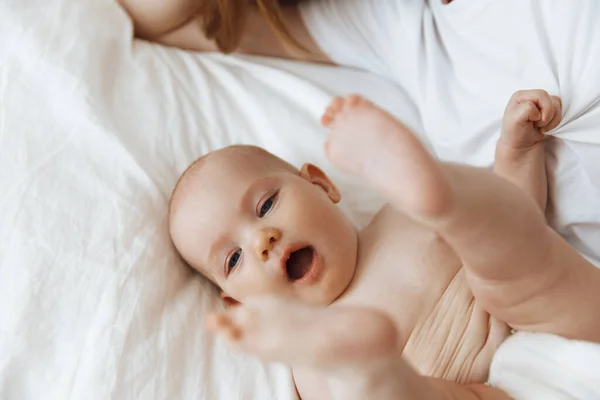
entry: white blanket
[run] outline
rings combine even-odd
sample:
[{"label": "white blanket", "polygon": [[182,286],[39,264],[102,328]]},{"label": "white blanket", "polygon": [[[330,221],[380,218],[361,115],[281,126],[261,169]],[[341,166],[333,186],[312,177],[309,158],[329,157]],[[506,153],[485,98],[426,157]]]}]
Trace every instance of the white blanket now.
[{"label": "white blanket", "polygon": [[[418,129],[418,115],[400,91],[388,82],[353,71],[257,59],[194,55],[132,40],[130,22],[114,1],[107,0],[4,0],[0,2],[0,400],[51,399],[290,399],[296,397],[288,368],[277,365],[265,366],[253,359],[229,352],[222,343],[203,333],[203,317],[219,303],[213,290],[184,266],[169,243],[165,217],[168,197],[178,175],[193,159],[217,147],[238,142],[263,145],[296,164],[309,160],[328,168],[322,149],[325,136],[317,121],[330,96],[358,90],[388,108],[399,110],[399,116]],[[370,192],[361,189],[332,170],[349,200],[344,206],[356,223],[364,222],[379,205]]]},{"label": "white blanket", "polygon": [[499,349],[495,355],[492,365],[490,377],[490,384],[501,388],[516,400],[600,400],[600,344],[577,341],[570,341],[553,335],[543,334],[517,333],[507,340]]}]

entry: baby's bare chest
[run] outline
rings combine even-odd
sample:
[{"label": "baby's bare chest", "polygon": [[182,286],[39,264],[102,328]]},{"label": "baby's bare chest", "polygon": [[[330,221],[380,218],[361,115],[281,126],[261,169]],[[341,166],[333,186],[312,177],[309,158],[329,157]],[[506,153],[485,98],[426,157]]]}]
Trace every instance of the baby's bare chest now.
[{"label": "baby's bare chest", "polygon": [[[340,302],[348,304],[374,307],[384,311],[393,319],[401,333],[400,349],[404,349],[404,356],[422,373],[460,379],[462,365],[451,365],[451,362],[470,363],[474,360],[465,360],[456,352],[459,348],[475,350],[469,354],[477,354],[484,344],[487,336],[487,312],[478,308],[465,279],[461,261],[452,249],[440,236],[403,215],[384,209],[360,235],[359,262],[353,282]],[[475,318],[479,323],[473,324]]]},{"label": "baby's bare chest", "polygon": [[461,261],[454,252],[440,236],[403,215],[389,209],[384,209],[378,214],[370,225],[361,232],[359,240],[359,256],[356,274],[342,301],[346,303],[369,305],[385,310],[405,328],[414,326],[421,315],[430,311],[438,301],[458,272],[462,267]]}]

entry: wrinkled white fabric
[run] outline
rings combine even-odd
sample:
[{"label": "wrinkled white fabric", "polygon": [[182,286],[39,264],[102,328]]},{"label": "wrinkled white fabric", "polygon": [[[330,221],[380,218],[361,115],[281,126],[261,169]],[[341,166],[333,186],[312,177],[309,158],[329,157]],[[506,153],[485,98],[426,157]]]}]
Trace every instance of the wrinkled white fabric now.
[{"label": "wrinkled white fabric", "polygon": [[512,397],[516,400],[600,400],[600,344],[587,342],[568,340],[557,336],[545,334],[517,333],[511,337],[499,348],[494,357],[490,377],[490,383],[495,386],[501,387]]}]

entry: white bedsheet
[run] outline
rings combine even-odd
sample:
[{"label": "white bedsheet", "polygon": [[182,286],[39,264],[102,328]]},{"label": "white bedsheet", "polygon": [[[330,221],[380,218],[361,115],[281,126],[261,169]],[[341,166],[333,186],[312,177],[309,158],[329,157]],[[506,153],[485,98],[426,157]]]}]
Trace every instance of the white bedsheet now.
[{"label": "white bedsheet", "polygon": [[[4,400],[47,399],[285,399],[296,397],[288,368],[266,365],[230,351],[202,331],[202,317],[219,302],[210,287],[184,266],[169,243],[165,217],[168,196],[179,173],[195,158],[217,147],[240,142],[260,144],[297,164],[311,160],[328,168],[321,147],[326,135],[318,125],[319,114],[332,95],[360,91],[397,114],[420,132],[416,110],[394,85],[359,72],[258,59],[195,55],[131,40],[131,25],[122,11],[111,0],[4,0],[0,2],[0,398]],[[350,216],[361,225],[379,204],[375,196],[333,172],[341,182],[343,193],[353,195],[344,205]]]}]

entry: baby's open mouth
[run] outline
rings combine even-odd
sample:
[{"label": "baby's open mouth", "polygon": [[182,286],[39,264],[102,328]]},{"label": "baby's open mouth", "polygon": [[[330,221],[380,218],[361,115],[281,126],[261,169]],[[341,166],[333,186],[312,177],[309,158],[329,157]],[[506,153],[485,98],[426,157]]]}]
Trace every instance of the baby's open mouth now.
[{"label": "baby's open mouth", "polygon": [[291,253],[289,257],[286,262],[286,269],[289,280],[294,281],[298,280],[304,277],[311,268],[313,264],[314,254],[314,250],[312,246],[307,246]]}]

